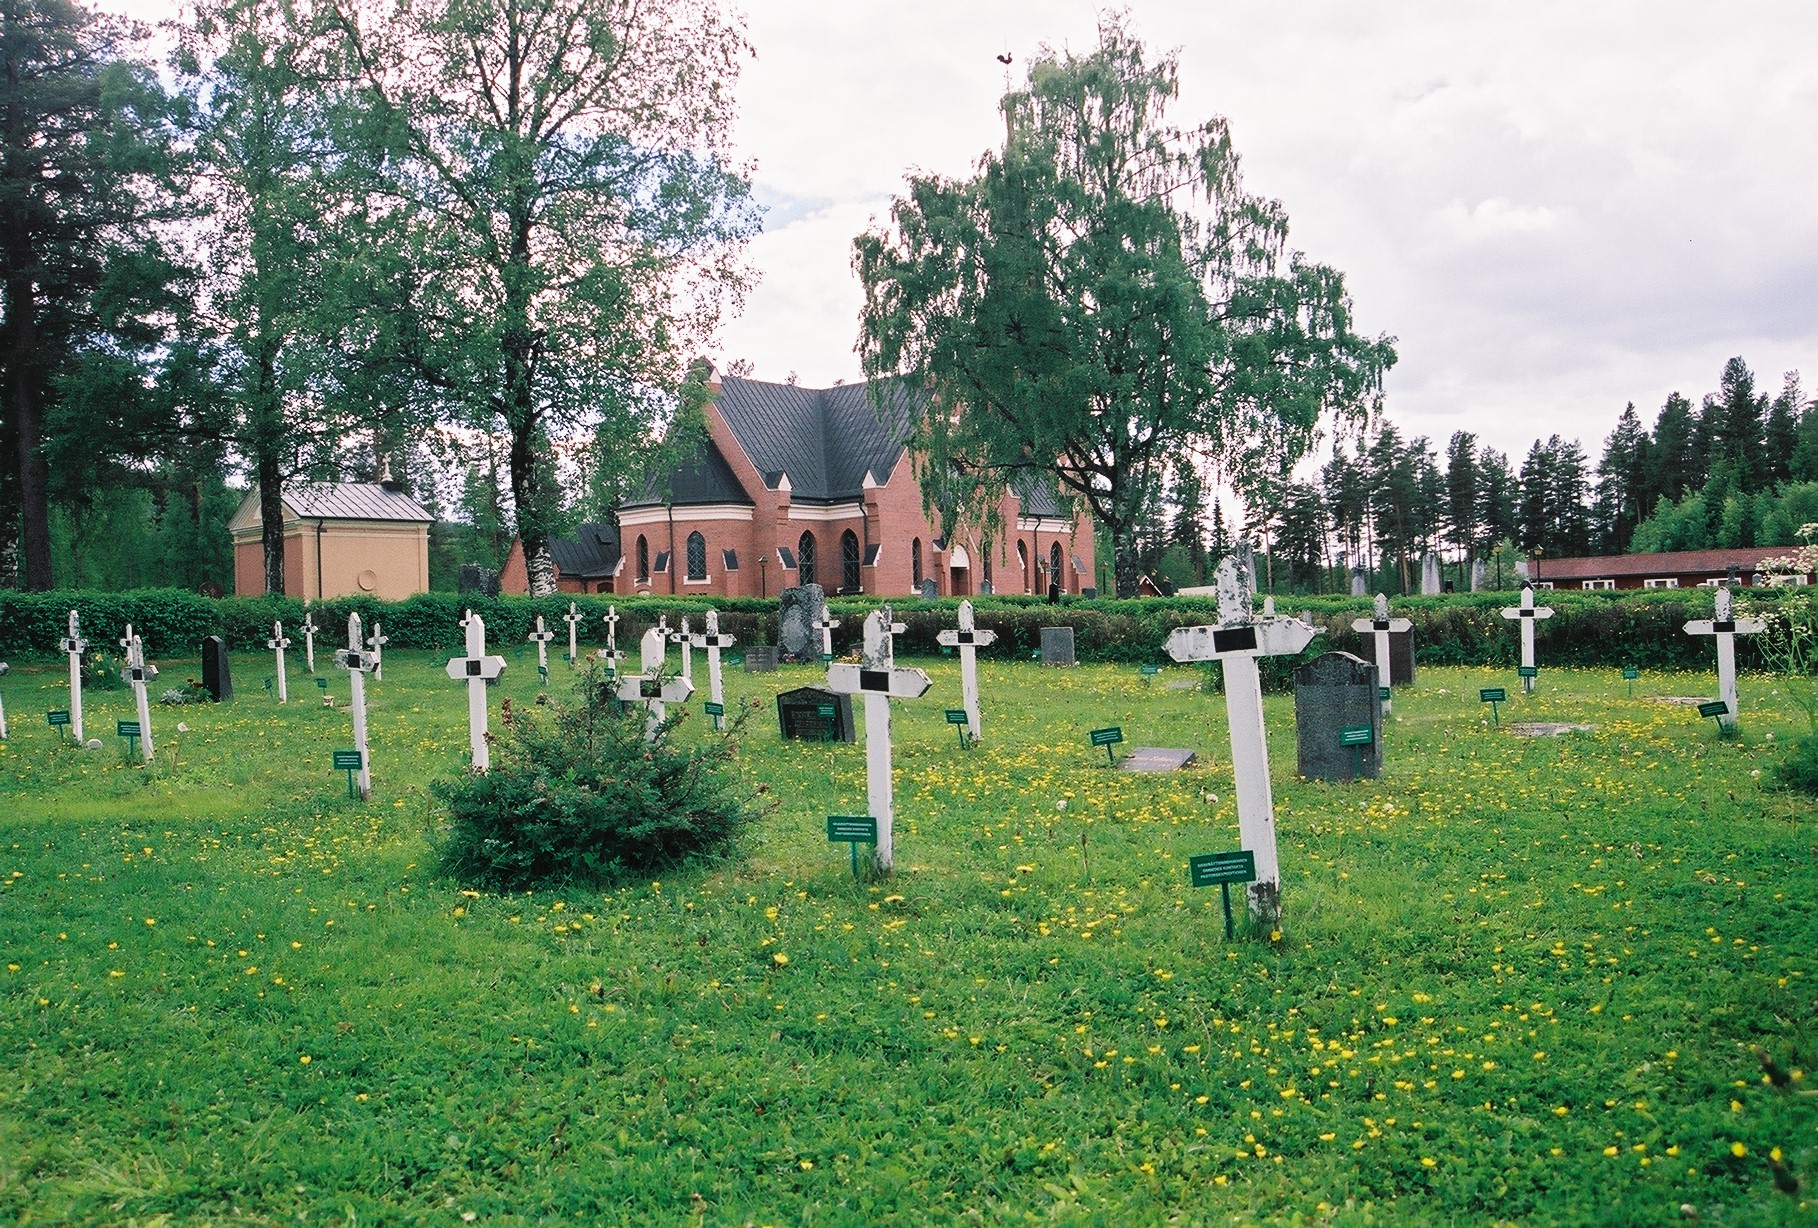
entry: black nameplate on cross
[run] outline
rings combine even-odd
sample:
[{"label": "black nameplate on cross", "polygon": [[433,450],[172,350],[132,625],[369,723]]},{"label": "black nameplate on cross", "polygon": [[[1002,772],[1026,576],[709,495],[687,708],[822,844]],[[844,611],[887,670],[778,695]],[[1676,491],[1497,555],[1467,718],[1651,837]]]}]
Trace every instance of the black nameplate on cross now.
[{"label": "black nameplate on cross", "polygon": [[465,662],[467,677],[481,677],[482,673],[483,661],[475,659]]},{"label": "black nameplate on cross", "polygon": [[642,679],[640,683],[640,696],[645,699],[661,699],[661,685],[660,680],[652,679]]},{"label": "black nameplate on cross", "polygon": [[957,633],[957,643],[963,645],[975,643],[975,632],[963,630]]},{"label": "black nameplate on cross", "polygon": [[1536,617],[1537,612],[1536,608],[1530,607],[1524,607],[1520,609],[1520,616],[1524,618],[1532,618]]},{"label": "black nameplate on cross", "polygon": [[1726,620],[1722,621],[1713,621],[1712,628],[1715,633],[1734,633],[1736,629],[1736,624],[1734,620]]},{"label": "black nameplate on cross", "polygon": [[859,672],[860,686],[861,691],[870,692],[889,693],[891,674],[889,670],[873,670],[861,668]]},{"label": "black nameplate on cross", "polygon": [[1255,626],[1243,626],[1229,629],[1214,629],[1212,634],[1214,653],[1226,653],[1257,649],[1258,645]]},{"label": "black nameplate on cross", "polygon": [[1377,619],[1372,622],[1373,629],[1377,631],[1387,631],[1391,629],[1389,620],[1385,619]]}]

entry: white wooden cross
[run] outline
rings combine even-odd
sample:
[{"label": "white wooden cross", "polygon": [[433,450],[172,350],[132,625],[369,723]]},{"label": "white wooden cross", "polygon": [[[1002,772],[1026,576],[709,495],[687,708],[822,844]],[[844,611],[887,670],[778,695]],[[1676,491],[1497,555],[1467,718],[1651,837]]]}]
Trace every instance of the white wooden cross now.
[{"label": "white wooden cross", "polygon": [[696,642],[691,630],[689,619],[685,614],[681,620],[681,626],[679,631],[670,632],[667,636],[668,642],[678,644],[681,649],[681,657],[682,661],[681,676],[692,684],[692,652]]},{"label": "white wooden cross", "polygon": [[[6,740],[8,734],[3,699],[0,697],[0,741]],[[10,667],[6,662],[0,662],[0,676],[4,676],[9,671]]]},{"label": "white wooden cross", "polygon": [[120,643],[125,653],[126,664],[122,671],[123,678],[132,684],[139,721],[142,758],[149,764],[153,758],[153,743],[151,717],[146,682],[158,676],[157,668],[146,664],[142,641],[129,623]]},{"label": "white wooden cross", "polygon": [[389,642],[389,637],[382,634],[380,622],[375,618],[372,632],[367,639],[366,644],[370,651],[371,672],[375,681],[382,681],[382,647]]},{"label": "white wooden cross", "polygon": [[347,627],[347,648],[335,652],[336,666],[349,671],[351,695],[350,705],[355,746],[360,758],[360,767],[356,777],[358,792],[363,801],[371,798],[371,780],[365,697],[365,674],[373,667],[372,659],[362,647],[362,628],[359,613],[350,613]]},{"label": "white wooden cross", "polygon": [[446,670],[451,679],[466,681],[468,689],[470,744],[473,770],[481,772],[488,771],[490,766],[489,745],[487,739],[488,708],[486,695],[487,681],[500,677],[507,664],[502,656],[486,655],[485,628],[482,618],[468,609],[461,622],[465,635],[465,655],[447,661]]},{"label": "white wooden cross", "polygon": [[833,629],[841,625],[839,620],[832,618],[830,612],[824,611],[822,617],[810,624],[821,632],[821,639],[822,643],[821,652],[823,660],[830,660],[832,656],[832,645],[831,634]]},{"label": "white wooden cross", "polygon": [[707,652],[710,692],[709,701],[719,710],[712,716],[715,730],[724,729],[723,709],[724,705],[721,651],[736,645],[736,637],[719,633],[717,611],[709,609],[705,616],[706,633],[694,636],[693,645],[702,648]]},{"label": "white wooden cross", "polygon": [[1535,688],[1536,677],[1535,654],[1535,621],[1550,618],[1554,612],[1551,607],[1535,607],[1533,588],[1524,586],[1521,592],[1521,606],[1502,609],[1501,614],[1505,619],[1521,621],[1522,652],[1521,661],[1522,672],[1521,676],[1524,693],[1531,693]]},{"label": "white wooden cross", "polygon": [[527,640],[536,643],[538,654],[538,669],[540,679],[546,683],[548,678],[547,645],[556,636],[553,631],[546,630],[543,615],[536,615],[535,630],[528,634]]},{"label": "white wooden cross", "polygon": [[618,664],[626,655],[616,647],[616,625],[621,619],[614,606],[609,606],[608,614],[601,619],[607,625],[606,638],[606,647],[596,654],[604,664],[609,679],[616,677]]},{"label": "white wooden cross", "polygon": [[68,613],[67,636],[58,641],[58,648],[69,655],[69,687],[71,720],[76,746],[84,746],[83,699],[81,668],[82,657],[87,647],[87,641],[81,636],[78,612],[72,608]]},{"label": "white wooden cross", "polygon": [[828,688],[838,693],[863,695],[864,703],[869,815],[877,821],[877,867],[888,874],[893,868],[893,808],[890,698],[917,698],[928,692],[932,681],[921,669],[894,667],[893,636],[906,628],[894,622],[888,605],[865,617],[861,663],[829,663],[827,670]]},{"label": "white wooden cross", "polygon": [[1751,618],[1738,619],[1733,616],[1732,596],[1728,588],[1718,588],[1715,594],[1715,620],[1690,620],[1683,625],[1686,634],[1714,636],[1717,642],[1719,698],[1725,703],[1727,711],[1718,718],[1721,726],[1726,730],[1735,728],[1739,698],[1735,660],[1734,636],[1756,634],[1765,630],[1765,621]]},{"label": "white wooden cross", "polygon": [[305,606],[305,617],[303,625],[306,651],[306,664],[308,672],[312,675],[316,673],[314,645],[314,638],[318,628],[313,620],[313,612],[309,609],[307,600]]},{"label": "white wooden cross", "polygon": [[1222,666],[1242,847],[1254,853],[1256,879],[1248,885],[1249,911],[1258,922],[1273,925],[1281,916],[1280,881],[1258,657],[1297,654],[1318,633],[1316,629],[1292,618],[1253,620],[1249,570],[1230,557],[1218,566],[1217,585],[1221,625],[1177,628],[1168,635],[1164,650],[1177,662],[1219,660]]},{"label": "white wooden cross", "polygon": [[938,633],[937,640],[942,646],[957,647],[960,655],[962,682],[962,704],[967,715],[969,737],[975,743],[981,738],[981,725],[977,676],[976,648],[994,643],[998,637],[996,631],[975,629],[975,616],[972,604],[968,598],[959,605],[957,630],[943,630]]},{"label": "white wooden cross", "polygon": [[695,689],[691,681],[678,676],[665,678],[663,674],[667,643],[664,630],[660,626],[647,629],[640,642],[640,672],[619,679],[617,694],[622,701],[642,704],[646,711],[646,738],[654,740],[657,730],[666,718],[666,704],[686,702]]},{"label": "white wooden cross", "polygon": [[1386,594],[1378,593],[1375,598],[1373,618],[1353,620],[1352,627],[1359,632],[1374,632],[1374,653],[1378,671],[1379,693],[1383,695],[1382,710],[1386,715],[1391,709],[1391,701],[1387,697],[1393,684],[1390,642],[1390,633],[1405,633],[1412,629],[1411,621],[1404,618],[1390,618]]},{"label": "white wooden cross", "polygon": [[578,649],[577,632],[578,624],[583,621],[585,616],[579,613],[575,602],[571,601],[568,612],[562,617],[568,625],[569,648],[568,657],[571,668],[578,668]]},{"label": "white wooden cross", "polygon": [[288,698],[285,659],[285,650],[292,642],[284,636],[281,621],[274,621],[272,637],[267,640],[267,646],[274,651],[276,664],[276,681],[279,703],[287,703]]}]

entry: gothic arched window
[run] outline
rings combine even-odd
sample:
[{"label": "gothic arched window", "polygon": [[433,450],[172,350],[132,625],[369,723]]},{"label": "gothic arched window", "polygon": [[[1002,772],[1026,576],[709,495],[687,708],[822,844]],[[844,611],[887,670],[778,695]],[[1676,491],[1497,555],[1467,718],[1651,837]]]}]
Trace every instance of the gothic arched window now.
[{"label": "gothic arched window", "polygon": [[1029,552],[1025,543],[1018,541],[1016,546],[1018,565],[1022,575],[1022,581],[1025,592],[1033,591],[1033,583],[1030,568]]},{"label": "gothic arched window", "polygon": [[799,539],[797,552],[798,572],[798,583],[802,585],[816,583],[816,544],[812,532],[805,531]]},{"label": "gothic arched window", "polygon": [[707,549],[704,535],[697,530],[689,534],[686,544],[687,579],[693,581],[703,581],[707,579]]},{"label": "gothic arched window", "polygon": [[636,579],[640,581],[648,581],[650,574],[650,559],[648,542],[645,536],[641,535],[637,538],[636,549]]},{"label": "gothic arched window", "polygon": [[861,590],[860,553],[859,542],[856,534],[851,530],[847,530],[842,533],[840,541],[841,557],[841,592],[853,593]]},{"label": "gothic arched window", "polygon": [[921,540],[917,537],[912,540],[910,553],[911,557],[912,585],[919,590],[924,578]]},{"label": "gothic arched window", "polygon": [[1050,555],[1050,565],[1049,578],[1051,586],[1058,586],[1060,591],[1066,591],[1066,580],[1063,563],[1064,557],[1062,547],[1058,541],[1051,546]]}]

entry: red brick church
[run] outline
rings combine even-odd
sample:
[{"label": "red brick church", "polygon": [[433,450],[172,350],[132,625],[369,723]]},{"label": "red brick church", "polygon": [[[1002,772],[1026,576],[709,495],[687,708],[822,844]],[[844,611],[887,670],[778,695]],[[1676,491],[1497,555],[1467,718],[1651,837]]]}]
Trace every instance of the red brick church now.
[{"label": "red brick church", "polygon": [[[948,542],[926,516],[905,441],[910,421],[904,392],[879,414],[862,383],[817,390],[727,376],[716,382],[702,444],[688,462],[618,510],[618,559],[610,577],[570,578],[561,565],[563,550],[550,543],[567,591],[773,597],[784,587],[817,582],[829,592],[907,597],[931,580],[939,595],[1046,593],[1051,583],[1075,595],[1093,584],[1094,553],[1091,520],[1066,518],[1051,494],[1032,483],[1001,498],[992,546],[983,550],[974,531]],[[525,591],[521,548],[515,545],[502,578],[507,591]],[[596,539],[602,526],[587,526]]]}]

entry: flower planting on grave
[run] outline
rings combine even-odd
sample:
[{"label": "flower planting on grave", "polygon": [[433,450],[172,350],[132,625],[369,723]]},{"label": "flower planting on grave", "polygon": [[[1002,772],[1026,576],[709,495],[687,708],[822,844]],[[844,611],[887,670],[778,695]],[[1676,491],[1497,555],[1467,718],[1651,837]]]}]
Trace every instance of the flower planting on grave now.
[{"label": "flower planting on grave", "polygon": [[657,725],[647,740],[643,711],[617,701],[596,668],[579,677],[569,698],[522,707],[505,706],[494,729],[492,768],[434,781],[431,792],[447,809],[447,825],[433,836],[437,866],[456,883],[494,890],[600,885],[673,872],[693,863],[724,858],[737,850],[740,835],[759,812],[753,796],[736,771],[740,719],[721,737],[698,741],[678,740],[675,730],[688,715],[678,710]]},{"label": "flower planting on grave", "polygon": [[[1299,779],[1292,698],[1264,697],[1281,883],[1280,927],[1226,941],[1219,889],[1192,886],[1190,861],[1241,847],[1225,709],[1194,667],[978,661],[983,741],[962,743],[942,711],[962,705],[958,658],[901,653],[933,680],[925,701],[893,703],[896,872],[877,883],[856,879],[826,820],[866,810],[865,745],[780,737],[773,696],[826,680],[822,666],[725,675],[727,720],[758,704],[733,751],[693,700],[668,712],[664,752],[742,775],[767,809],[721,854],[599,884],[495,889],[437,867],[457,809],[432,782],[496,786],[509,805],[576,815],[627,780],[657,777],[641,714],[565,694],[565,664],[552,662],[551,707],[539,707],[535,646],[492,634],[506,667],[488,694],[495,767],[485,782],[471,773],[467,694],[441,652],[388,648],[384,680],[366,679],[373,798],[353,800],[331,758],[350,743],[349,672],[318,663],[333,708],[242,686],[232,701],[159,716],[155,761],[129,760],[112,731],[136,712],[128,689],[90,696],[89,725],[106,750],[82,751],[41,713],[67,706],[66,663],[18,664],[3,682],[12,732],[0,755],[0,1223],[184,1222],[1117,1223],[1425,1223],[1809,1225],[1818,1211],[1818,921],[1811,800],[1762,787],[1806,723],[1785,678],[1743,668],[1738,735],[1724,739],[1694,705],[1716,693],[1708,638],[1699,673],[1553,667],[1544,651],[1533,695],[1508,668],[1423,666],[1380,724],[1381,778],[1340,783]],[[1164,775],[1125,774],[1088,735],[1115,725],[1125,744],[1193,748],[1200,766]],[[174,679],[196,671],[194,657],[157,660]],[[292,690],[317,692],[292,653]],[[472,811],[493,839],[501,807]],[[1502,689],[1499,720],[1479,694]]]}]

